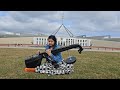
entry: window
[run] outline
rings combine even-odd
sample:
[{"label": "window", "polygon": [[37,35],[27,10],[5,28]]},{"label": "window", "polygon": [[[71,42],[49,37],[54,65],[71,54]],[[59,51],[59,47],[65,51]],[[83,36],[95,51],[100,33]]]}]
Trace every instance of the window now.
[{"label": "window", "polygon": [[58,40],[58,45],[60,45],[60,42]]},{"label": "window", "polygon": [[84,42],[83,45],[84,47]]},{"label": "window", "polygon": [[69,46],[70,44],[70,38],[68,42],[69,42]]},{"label": "window", "polygon": [[62,46],[62,41],[61,44]]},{"label": "window", "polygon": [[65,41],[63,45],[65,46]]}]

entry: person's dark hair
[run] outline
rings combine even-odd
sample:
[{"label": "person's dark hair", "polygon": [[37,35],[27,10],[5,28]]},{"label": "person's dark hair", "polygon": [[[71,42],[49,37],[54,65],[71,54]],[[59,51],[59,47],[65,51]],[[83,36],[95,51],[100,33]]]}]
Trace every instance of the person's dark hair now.
[{"label": "person's dark hair", "polygon": [[50,35],[48,38],[48,39],[52,39],[55,43],[54,42],[54,47],[57,43],[57,40],[55,36],[54,35]]}]

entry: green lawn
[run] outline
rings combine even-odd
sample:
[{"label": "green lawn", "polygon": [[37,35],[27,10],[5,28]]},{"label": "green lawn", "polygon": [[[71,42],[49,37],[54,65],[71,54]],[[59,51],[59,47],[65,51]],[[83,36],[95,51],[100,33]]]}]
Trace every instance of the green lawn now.
[{"label": "green lawn", "polygon": [[[47,76],[47,74],[43,74],[28,72],[24,72],[25,64],[24,62],[25,58],[26,57],[35,54],[37,50],[35,49],[19,49],[1,48],[0,51],[0,79],[120,79],[120,53],[118,52],[97,52],[93,51],[89,52],[87,51],[83,51],[82,54],[79,54],[76,49],[76,51],[70,50],[70,53],[75,56],[76,56],[77,60],[75,64],[74,65],[74,73],[73,73],[69,75],[61,75]],[[62,53],[64,59],[67,58],[68,54],[66,51]],[[42,49],[41,51],[43,51]],[[44,59],[43,60],[44,62]]]}]

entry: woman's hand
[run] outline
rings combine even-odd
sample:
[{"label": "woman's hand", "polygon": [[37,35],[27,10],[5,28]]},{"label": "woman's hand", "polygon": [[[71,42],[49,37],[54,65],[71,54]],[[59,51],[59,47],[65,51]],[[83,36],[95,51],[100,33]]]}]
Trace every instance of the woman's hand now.
[{"label": "woman's hand", "polygon": [[40,50],[39,49],[36,53],[36,54],[40,54]]},{"label": "woman's hand", "polygon": [[46,52],[50,57],[51,54],[51,49],[47,49]]}]

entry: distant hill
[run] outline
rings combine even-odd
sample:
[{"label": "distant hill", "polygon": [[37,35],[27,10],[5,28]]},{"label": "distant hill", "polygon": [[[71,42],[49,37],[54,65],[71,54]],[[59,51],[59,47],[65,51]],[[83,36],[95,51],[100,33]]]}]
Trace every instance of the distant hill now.
[{"label": "distant hill", "polygon": [[108,39],[103,39],[109,41],[113,41],[120,42],[120,38],[112,38]]},{"label": "distant hill", "polygon": [[91,39],[100,40],[113,41],[120,42],[120,38],[113,38],[109,35],[101,36],[96,36],[86,37],[86,35],[80,35],[82,36],[77,36],[77,38],[82,38]]},{"label": "distant hill", "polygon": [[[48,36],[44,34],[35,34],[37,35],[31,34],[22,34],[18,35],[10,34],[0,34],[0,38],[5,38],[18,37],[35,37]],[[95,36],[91,37],[81,36],[76,36],[76,38],[82,38],[91,39],[100,40],[113,41],[120,42],[120,38],[116,38],[108,37],[110,38],[105,38],[105,36]]]},{"label": "distant hill", "polygon": [[36,35],[32,34],[23,34],[19,35],[7,34],[0,34],[0,38],[4,38],[17,37],[37,37],[42,36],[46,36],[48,35],[40,34]]}]

